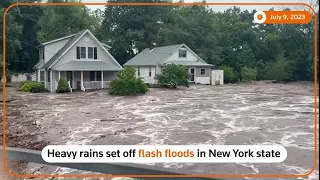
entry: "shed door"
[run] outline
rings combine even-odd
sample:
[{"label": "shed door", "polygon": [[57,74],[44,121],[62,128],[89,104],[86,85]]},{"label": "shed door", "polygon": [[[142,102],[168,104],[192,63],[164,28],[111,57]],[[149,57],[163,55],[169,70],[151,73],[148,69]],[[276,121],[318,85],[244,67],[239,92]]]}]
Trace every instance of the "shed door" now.
[{"label": "shed door", "polygon": [[215,71],[215,83],[216,85],[220,85],[220,81],[221,77],[220,76],[220,72],[219,71]]}]

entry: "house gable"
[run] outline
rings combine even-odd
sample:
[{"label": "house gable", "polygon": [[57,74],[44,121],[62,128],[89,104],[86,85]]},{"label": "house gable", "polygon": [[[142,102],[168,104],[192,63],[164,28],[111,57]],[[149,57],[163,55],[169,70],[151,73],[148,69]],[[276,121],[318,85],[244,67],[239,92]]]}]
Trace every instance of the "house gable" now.
[{"label": "house gable", "polygon": [[[53,58],[51,63],[47,65],[47,68],[52,68],[54,69],[62,65],[72,61],[89,61],[87,62],[94,61],[100,61],[105,62],[113,66],[119,68],[117,69],[122,68],[121,66],[114,58],[106,49],[94,36],[89,30],[84,30],[86,31],[81,32],[71,40],[63,48],[56,57]],[[97,51],[97,59],[90,59],[87,57],[88,55],[88,47],[96,47]],[[86,48],[86,58],[78,59],[77,58],[77,47],[84,47]]]},{"label": "house gable", "polygon": [[[173,61],[177,62],[182,61],[190,61],[195,62],[199,61],[203,63],[205,63],[205,61],[203,60],[194,52],[187,46],[184,44],[178,48],[168,57],[159,63],[161,64],[168,63]],[[179,55],[181,50],[186,52],[186,56],[184,57],[182,57]]]},{"label": "house gable", "polygon": [[43,47],[44,53],[44,60],[46,64],[59,50],[69,42],[72,37],[68,37],[70,38],[65,38],[61,40],[50,43],[41,47],[42,49]]}]

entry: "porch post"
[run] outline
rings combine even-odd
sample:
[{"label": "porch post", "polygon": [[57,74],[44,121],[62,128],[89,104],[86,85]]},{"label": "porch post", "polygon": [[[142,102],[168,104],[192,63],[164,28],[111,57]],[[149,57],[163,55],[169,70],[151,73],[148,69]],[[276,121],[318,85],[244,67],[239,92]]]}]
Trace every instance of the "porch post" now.
[{"label": "porch post", "polygon": [[58,71],[58,78],[60,81],[61,74],[60,76],[60,71]]},{"label": "porch post", "polygon": [[83,71],[81,71],[81,89],[83,92],[82,86],[83,88]]},{"label": "porch post", "polygon": [[40,82],[40,74],[41,74],[40,70],[37,70],[37,82]]},{"label": "porch post", "polygon": [[54,71],[50,70],[50,88],[52,93],[53,91],[53,78],[52,75],[53,77],[53,72]]},{"label": "porch post", "polygon": [[101,71],[101,87],[103,90],[103,80],[104,82],[103,78],[104,74],[102,73],[105,71]]}]

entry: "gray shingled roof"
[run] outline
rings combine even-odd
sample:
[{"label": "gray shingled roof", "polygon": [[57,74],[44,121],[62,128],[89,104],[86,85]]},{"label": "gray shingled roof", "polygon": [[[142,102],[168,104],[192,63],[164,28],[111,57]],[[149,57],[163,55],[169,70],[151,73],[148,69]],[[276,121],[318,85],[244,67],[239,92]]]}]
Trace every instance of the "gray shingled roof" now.
[{"label": "gray shingled roof", "polygon": [[[164,60],[164,59],[170,56],[178,49],[183,46],[187,46],[184,44],[178,44],[176,45],[172,45],[154,48],[151,52],[149,48],[145,49],[134,57],[124,64],[124,66],[143,66],[164,65],[159,63]],[[189,61],[172,61],[173,63],[188,66],[213,66],[202,61],[204,60],[200,60],[195,62]]]},{"label": "gray shingled roof", "polygon": [[156,65],[173,53],[179,48],[185,44],[177,44],[179,45],[174,45],[159,47],[155,47],[151,52],[149,48],[147,48],[145,49],[139,53],[123,65],[126,66],[137,66],[152,65]]},{"label": "gray shingled roof", "polygon": [[60,71],[119,71],[123,69],[114,63],[109,63],[104,61],[98,60],[83,61],[81,60],[73,60],[61,65],[60,66],[55,68],[55,70]]},{"label": "gray shingled roof", "polygon": [[213,66],[213,65],[201,62],[202,61],[183,61],[177,60],[179,61],[171,61],[167,63],[166,64],[170,63],[183,65],[186,66]]},{"label": "gray shingled roof", "polygon": [[44,69],[45,68],[47,69],[53,62],[54,64],[54,61],[62,55],[73,43],[87,31],[87,29],[86,29],[84,30],[83,30],[75,34],[76,35],[72,37],[58,52],[44,65]]}]

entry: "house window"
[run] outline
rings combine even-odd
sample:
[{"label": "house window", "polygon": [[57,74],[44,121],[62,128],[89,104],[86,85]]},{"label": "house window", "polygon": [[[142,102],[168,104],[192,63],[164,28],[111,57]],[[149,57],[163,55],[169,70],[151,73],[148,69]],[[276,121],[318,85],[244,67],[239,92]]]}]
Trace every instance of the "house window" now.
[{"label": "house window", "polygon": [[205,75],[206,74],[206,70],[205,69],[201,69],[201,75]]},{"label": "house window", "polygon": [[180,49],[179,52],[179,58],[186,58],[187,56],[187,50],[185,49]]},{"label": "house window", "polygon": [[93,59],[94,57],[94,48],[92,47],[88,47],[88,59]]},{"label": "house window", "polygon": [[40,48],[39,51],[39,56],[40,60],[43,60],[44,58],[44,48]]},{"label": "house window", "polygon": [[45,81],[44,76],[44,71],[40,71],[40,82],[44,82]]},{"label": "house window", "polygon": [[152,69],[153,68],[149,67],[149,77],[151,77],[152,73],[151,71]]},{"label": "house window", "polygon": [[96,72],[94,71],[90,71],[90,81],[95,81],[96,79]]},{"label": "house window", "polygon": [[140,68],[138,66],[138,76],[140,76]]},{"label": "house window", "polygon": [[101,71],[96,71],[96,81],[101,81],[103,79],[101,78],[102,74]]},{"label": "house window", "polygon": [[82,59],[86,59],[86,47],[81,47],[80,50],[80,56]]},{"label": "house window", "polygon": [[50,82],[50,71],[47,71],[47,82]]}]

